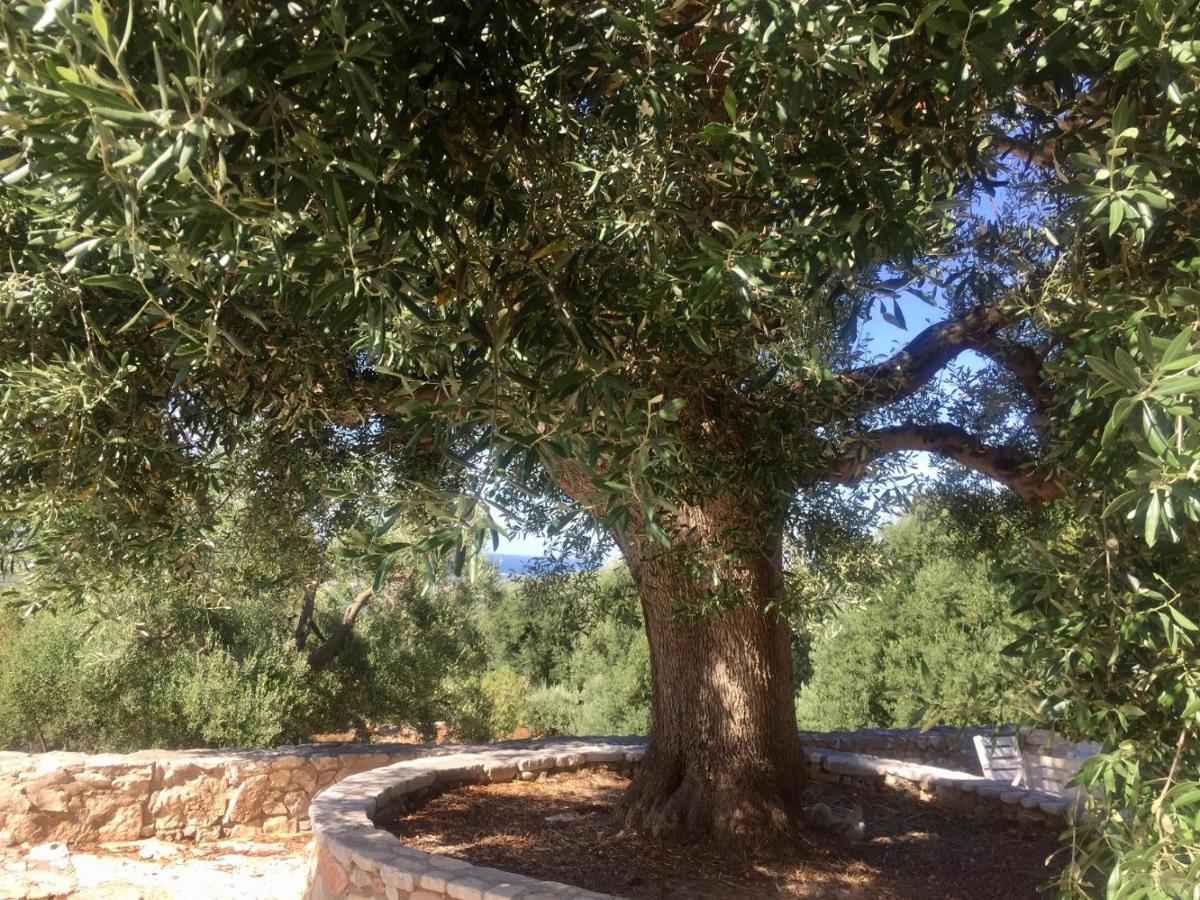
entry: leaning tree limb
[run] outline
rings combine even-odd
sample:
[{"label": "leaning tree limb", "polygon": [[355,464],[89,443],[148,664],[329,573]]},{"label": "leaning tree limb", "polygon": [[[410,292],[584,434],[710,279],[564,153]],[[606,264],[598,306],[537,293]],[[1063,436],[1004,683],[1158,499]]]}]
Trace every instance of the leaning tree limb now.
[{"label": "leaning tree limb", "polygon": [[1060,498],[1063,490],[1044,470],[1039,469],[1030,455],[1011,447],[986,446],[978,438],[959,426],[943,423],[934,423],[927,425],[910,425],[881,428],[865,432],[862,445],[866,453],[836,463],[822,475],[824,480],[853,485],[859,482],[867,473],[872,464],[885,455],[906,451],[926,451],[952,459],[1008,487],[1024,500],[1036,505]]},{"label": "leaning tree limb", "polygon": [[[897,353],[885,360],[841,373],[837,376],[865,408],[877,408],[905,398],[927,385],[937,373],[962,352],[972,349],[991,359],[1012,373],[1040,410],[1047,402],[1047,391],[1042,375],[1042,358],[1036,351],[999,337],[999,330],[1013,322],[1011,310],[999,304],[987,304],[975,308],[961,317],[933,324],[919,333]],[[808,390],[807,386],[797,385],[792,388],[793,394]]]},{"label": "leaning tree limb", "polygon": [[315,599],[318,584],[315,580],[309,582],[301,599],[301,605],[294,637],[294,645],[297,651],[302,651],[307,641],[309,633],[314,629]]},{"label": "leaning tree limb", "polygon": [[308,662],[311,670],[320,671],[332,662],[341,650],[351,632],[360,613],[374,595],[374,587],[368,587],[358,593],[344,611],[341,620],[331,631],[325,641],[310,653]]}]

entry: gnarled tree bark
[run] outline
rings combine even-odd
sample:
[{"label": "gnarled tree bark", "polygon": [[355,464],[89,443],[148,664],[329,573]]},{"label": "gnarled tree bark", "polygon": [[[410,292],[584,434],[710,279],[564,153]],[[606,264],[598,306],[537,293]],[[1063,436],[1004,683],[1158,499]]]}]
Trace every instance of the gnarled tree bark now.
[{"label": "gnarled tree bark", "polygon": [[795,721],[791,632],[772,604],[779,599],[782,575],[782,524],[779,516],[743,498],[725,495],[699,505],[682,508],[671,527],[672,547],[665,548],[634,528],[620,540],[643,606],[651,657],[652,706],[648,753],[621,807],[625,825],[657,835],[704,835],[743,845],[788,835],[797,823],[803,779],[803,759]]}]

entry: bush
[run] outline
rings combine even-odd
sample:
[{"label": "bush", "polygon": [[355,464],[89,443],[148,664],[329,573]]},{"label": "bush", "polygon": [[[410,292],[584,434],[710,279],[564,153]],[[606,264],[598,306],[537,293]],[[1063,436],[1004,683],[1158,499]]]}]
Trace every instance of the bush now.
[{"label": "bush", "polygon": [[[305,652],[295,649],[290,605],[270,591],[215,602],[211,596],[192,598],[168,592],[148,604],[144,595],[112,599],[121,612],[98,620],[82,608],[58,614],[39,612],[23,620],[10,619],[0,631],[0,746],[118,751],[157,746],[258,746],[305,740],[322,731],[367,730],[367,723],[406,725],[431,738],[438,722],[447,721],[456,733],[483,738],[491,733],[490,716],[480,682],[484,663],[473,612],[481,597],[496,587],[494,575],[485,574],[476,586],[454,580],[426,593],[415,579],[389,584],[363,614],[341,653],[326,670],[312,671]],[[317,598],[322,633],[327,634],[341,614],[343,592],[333,584]]]},{"label": "bush", "polygon": [[74,747],[87,728],[88,715],[83,703],[85,681],[79,667],[75,649],[77,631],[73,623],[61,617],[46,616],[38,628],[25,627],[19,622],[10,622],[0,636],[0,748],[17,743],[40,750],[56,747]]},{"label": "bush", "polygon": [[328,722],[338,692],[333,673],[310,673],[305,657],[290,646],[265,644],[248,655],[239,657],[226,650],[196,656],[183,666],[174,691],[189,735],[194,735],[196,743],[223,746],[268,746],[302,741],[322,724]]},{"label": "bush", "polygon": [[997,722],[1018,716],[1017,673],[1001,651],[1014,639],[1016,622],[1007,599],[1010,589],[989,561],[956,548],[945,524],[927,509],[885,528],[880,538],[883,567],[874,577],[855,587],[858,595],[816,631],[811,654],[812,677],[797,693],[797,718],[802,729],[827,730],[910,726],[929,718],[956,725],[977,722],[983,709]]},{"label": "bush", "polygon": [[493,705],[497,734],[509,734],[520,723],[537,733],[586,734],[645,733],[649,726],[650,690],[648,647],[632,582],[623,564],[615,564],[594,573],[578,573],[519,579],[480,611],[481,629],[487,640],[490,669],[483,680]]}]

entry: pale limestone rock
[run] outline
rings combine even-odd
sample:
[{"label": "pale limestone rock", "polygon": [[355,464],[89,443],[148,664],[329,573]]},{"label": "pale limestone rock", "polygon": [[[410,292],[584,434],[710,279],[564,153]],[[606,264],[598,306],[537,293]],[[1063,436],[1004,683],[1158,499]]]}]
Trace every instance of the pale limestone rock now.
[{"label": "pale limestone rock", "polygon": [[318,774],[315,768],[310,765],[306,765],[296,769],[292,773],[290,785],[294,790],[300,791],[310,795],[316,788],[318,781]]},{"label": "pale limestone rock", "polygon": [[249,777],[233,790],[225,818],[226,823],[243,824],[262,819],[264,806],[268,797],[273,793],[270,779],[264,774]]},{"label": "pale limestone rock", "polygon": [[114,793],[106,796],[102,804],[98,800],[95,806],[89,805],[89,815],[95,824],[95,840],[101,842],[137,840],[141,837],[144,825],[143,809],[141,803],[131,803],[128,798]]},{"label": "pale limestone rock", "polygon": [[293,791],[285,795],[283,802],[287,813],[297,818],[301,817],[306,813],[309,802],[311,798],[311,793],[306,791]]},{"label": "pale limestone rock", "polygon": [[280,834],[293,833],[297,830],[294,822],[286,815],[276,815],[264,819],[262,826],[263,833],[268,834]]},{"label": "pale limestone rock", "polygon": [[193,834],[196,825],[218,824],[224,816],[228,802],[228,789],[223,780],[203,776],[184,781],[179,781],[183,774],[177,774],[171,786],[164,787],[150,798],[149,811],[158,829],[184,829],[184,835]]}]

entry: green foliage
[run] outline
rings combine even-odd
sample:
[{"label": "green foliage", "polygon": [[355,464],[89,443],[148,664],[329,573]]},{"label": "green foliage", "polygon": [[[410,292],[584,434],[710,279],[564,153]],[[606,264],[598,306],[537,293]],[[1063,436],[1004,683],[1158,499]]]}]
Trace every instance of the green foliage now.
[{"label": "green foliage", "polygon": [[[0,318],[0,467],[6,507],[40,555],[37,578],[61,583],[78,567],[51,554],[53,525],[69,510],[72,530],[130,560],[173,553],[179,529],[202,530],[227,477],[231,448],[248,445],[290,457],[298,435],[331,443],[344,427],[368,444],[395,426],[401,437],[375,445],[392,506],[414,532],[402,541],[370,528],[354,552],[382,569],[415,552],[470,560],[496,525],[482,496],[556,528],[587,521],[559,503],[557,474],[568,464],[590,478],[592,522],[608,533],[640,510],[654,539],[680,501],[734,484],[773,510],[862,448],[872,412],[833,375],[848,360],[858,326],[882,298],[900,324],[894,280],[915,284],[920,266],[960,247],[964,199],[997,166],[996,134],[1021,96],[1036,110],[1070,110],[1087,101],[1080,86],[1109,63],[1069,16],[1032,3],[995,3],[977,14],[965,6],[731,1],[692,21],[697,9],[619,4],[342,0],[275,5],[186,2],[140,6],[82,2],[5,4],[0,15],[7,64],[0,85],[0,235],[10,264]],[[955,291],[956,304],[1004,293],[1014,280],[997,276],[990,291]]]},{"label": "green foliage", "polygon": [[270,746],[301,741],[325,724],[335,724],[340,697],[330,674],[312,675],[303,656],[286,645],[267,643],[256,647],[243,657],[224,649],[196,655],[177,677],[179,683],[170,699],[184,719],[180,729],[188,737],[172,742],[222,746]]},{"label": "green foliage", "polygon": [[[1075,836],[1063,890],[1126,897],[1182,896],[1200,882],[1195,820],[1200,716],[1196,690],[1197,384],[1200,158],[1195,0],[998,0],[989,4],[730,0],[691,20],[697,4],[461,2],[130,3],[68,2],[0,4],[0,257],[0,546],[30,563],[35,606],[66,597],[152,636],[160,570],[191,578],[206,598],[206,550],[227,493],[286,500],[266,522],[291,522],[285,544],[314,562],[299,578],[327,579],[332,536],[355,527],[341,549],[382,583],[414,555],[454,556],[469,571],[494,523],[489,501],[557,531],[587,522],[616,535],[642,521],[647,539],[665,541],[673,509],[725,491],[749,498],[770,521],[822,495],[813,485],[872,454],[866,432],[882,422],[935,426],[948,410],[1025,447],[994,370],[967,401],[922,397],[874,405],[834,372],[851,361],[856,330],[877,302],[903,328],[898,286],[936,286],[951,311],[992,300],[1030,315],[988,349],[1041,346],[1053,371],[1041,410],[1077,525],[1046,545],[1025,589],[1032,629],[1027,663],[1048,724],[1106,743],[1085,777],[1105,786]],[[983,227],[964,207],[1007,175],[1027,214],[1012,227]],[[185,617],[188,639],[233,626],[201,604]],[[566,681],[575,657],[539,651],[525,661]],[[560,490],[578,474],[591,519],[565,506]],[[252,671],[281,671],[279,662],[240,654]],[[125,613],[106,598],[128,591],[140,598]],[[294,598],[296,583],[283,571],[273,590]],[[1040,168],[1011,164],[1010,148]]]},{"label": "green foliage", "polygon": [[606,620],[591,628],[576,641],[562,680],[534,691],[529,697],[527,721],[534,730],[577,735],[615,734],[646,734],[649,729],[650,690],[648,649],[643,628]]},{"label": "green foliage", "polygon": [[1012,587],[986,559],[963,550],[946,516],[935,507],[923,506],[882,531],[874,569],[845,587],[846,596],[827,620],[816,627],[811,654],[812,674],[797,696],[797,717],[801,728],[823,730],[913,726],[925,720],[967,725],[983,720],[998,722],[1014,721],[1021,711],[1016,694],[1017,674],[1001,652],[1013,640],[1019,623],[1012,616],[1008,596]]},{"label": "green foliage", "polygon": [[1196,480],[1200,451],[1193,372],[1200,372],[1199,305],[1172,304],[1170,289],[1140,307],[1113,307],[1108,328],[1090,332],[1087,366],[1064,360],[1064,404],[1071,404],[1072,430],[1063,434],[1058,449],[1064,464],[1073,468],[1080,520],[1038,551],[1024,587],[1032,628],[1024,643],[1043,723],[1068,734],[1099,739],[1106,750],[1086,768],[1082,782],[1096,791],[1089,795],[1089,817],[1078,823],[1062,888],[1082,894],[1104,884],[1112,897],[1187,897],[1200,879],[1200,780],[1200,655],[1197,650],[1200,615],[1200,562],[1194,549],[1200,541]]},{"label": "green foliage", "polygon": [[629,573],[623,565],[611,565],[600,571],[519,579],[511,590],[480,610],[480,627],[487,640],[489,667],[482,681],[493,710],[493,732],[501,736],[519,726],[525,726],[536,732],[582,735],[647,733],[650,701],[648,648]]},{"label": "green foliage", "polygon": [[77,720],[78,700],[83,688],[83,676],[74,650],[78,630],[61,618],[53,618],[36,630],[9,623],[0,636],[0,747],[20,738],[28,740],[30,746],[40,749],[74,745],[84,723]]},{"label": "green foliage", "polygon": [[435,590],[421,592],[419,582],[399,590],[387,592],[368,610],[336,664],[344,684],[345,700],[358,718],[379,724],[389,723],[410,726],[427,740],[437,735],[437,723],[446,723],[458,737],[486,738],[491,735],[486,693],[479,680],[486,661],[482,641],[475,621],[478,608],[491,606],[502,592],[493,569],[482,571],[474,584],[461,579],[444,582]]},{"label": "green foliage", "polygon": [[[474,738],[489,736],[487,701],[478,682],[483,663],[472,615],[495,582],[494,574],[471,585],[458,580],[425,592],[423,579],[394,580],[360,618],[357,628],[330,668],[313,672],[306,653],[294,647],[295,598],[248,592],[246,579],[211,586],[204,597],[186,596],[196,586],[169,580],[158,581],[158,595],[116,598],[103,619],[85,610],[36,613],[23,621],[11,620],[0,634],[0,745],[98,750],[128,750],[154,746],[263,746],[302,741],[318,733],[351,729],[365,732],[368,724],[405,726],[432,738],[437,721]],[[317,596],[319,626],[327,633],[340,620],[343,591],[332,585]],[[151,615],[136,618],[129,613],[140,608]]]},{"label": "green foliage", "polygon": [[1193,3],[1122,2],[1097,4],[1082,27],[1112,65],[1089,83],[1087,107],[1055,150],[1071,172],[1065,186],[1075,201],[1069,227],[1056,228],[1064,248],[1061,276],[1049,282],[1037,306],[1060,350],[1055,360],[1058,429],[1053,450],[1068,483],[1076,517],[1060,537],[1041,546],[1023,588],[1031,630],[1024,643],[1033,696],[1040,702],[1042,723],[1074,736],[1098,739],[1105,748],[1081,776],[1090,789],[1087,817],[1076,824],[1061,891],[1079,896],[1195,898],[1200,879],[1200,664],[1197,629],[1200,618],[1200,492],[1200,434],[1196,403],[1200,393],[1200,235],[1194,203],[1200,192],[1200,23]]}]

